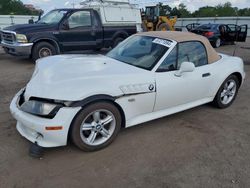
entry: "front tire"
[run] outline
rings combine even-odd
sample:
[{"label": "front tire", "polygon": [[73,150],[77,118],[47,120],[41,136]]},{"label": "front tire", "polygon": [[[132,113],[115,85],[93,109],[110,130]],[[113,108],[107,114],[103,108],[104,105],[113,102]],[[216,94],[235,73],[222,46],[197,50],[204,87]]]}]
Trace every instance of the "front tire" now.
[{"label": "front tire", "polygon": [[102,149],[112,143],[118,134],[121,127],[122,121],[121,115],[119,111],[112,103],[103,101],[104,102],[98,102],[91,104],[83,109],[76,117],[72,125],[70,135],[73,142],[76,146],[82,150],[87,151],[94,151]]},{"label": "front tire", "polygon": [[221,108],[221,109],[229,107],[233,102],[235,99],[237,95],[240,83],[239,82],[238,78],[234,75],[230,75],[223,83],[220,88],[215,97],[213,103],[216,107]]},{"label": "front tire", "polygon": [[32,51],[32,57],[33,61],[36,61],[37,59],[49,56],[56,55],[57,53],[57,51],[55,47],[51,44],[47,42],[40,42],[36,44],[35,44]]}]

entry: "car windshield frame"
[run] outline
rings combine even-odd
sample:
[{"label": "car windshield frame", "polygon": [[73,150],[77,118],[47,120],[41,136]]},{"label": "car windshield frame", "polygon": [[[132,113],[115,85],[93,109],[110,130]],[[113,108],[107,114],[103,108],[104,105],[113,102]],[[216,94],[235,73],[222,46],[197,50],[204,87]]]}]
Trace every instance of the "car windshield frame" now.
[{"label": "car windshield frame", "polygon": [[[171,47],[173,41],[167,39],[163,39],[158,37],[139,35],[135,35],[128,38],[122,42],[116,47],[106,54],[107,57],[117,60],[120,62],[136,67],[146,70],[151,71],[158,63],[163,56],[168,52]],[[130,46],[137,42],[136,40],[139,40],[139,44],[144,45],[144,43],[147,43],[152,46],[144,46],[151,49],[149,53],[137,53],[132,53],[136,51],[141,51],[137,48],[133,50],[133,46]],[[127,50],[128,52],[126,53],[129,53],[133,54],[129,57],[130,56],[122,56],[121,54],[126,52],[123,52]],[[145,65],[141,64],[139,63],[144,63],[145,61]],[[147,62],[149,66],[145,66]],[[138,58],[134,57],[138,55]],[[130,52],[129,49],[132,48]],[[149,44],[150,42],[151,40],[151,44]]]},{"label": "car windshield frame", "polygon": [[65,16],[66,13],[67,15],[68,11],[66,10],[53,10],[49,12],[42,17],[37,23],[40,24],[38,23],[43,24],[55,24],[60,22]]}]

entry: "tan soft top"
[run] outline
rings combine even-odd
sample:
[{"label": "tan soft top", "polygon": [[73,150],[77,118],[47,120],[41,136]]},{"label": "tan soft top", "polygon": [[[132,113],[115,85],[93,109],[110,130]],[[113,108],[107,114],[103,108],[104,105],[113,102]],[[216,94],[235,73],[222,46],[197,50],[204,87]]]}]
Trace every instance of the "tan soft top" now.
[{"label": "tan soft top", "polygon": [[199,41],[204,44],[205,48],[206,47],[208,58],[208,63],[213,63],[219,60],[221,58],[211,45],[207,38],[203,37],[204,36],[199,35],[189,32],[170,31],[153,31],[151,32],[144,32],[136,34],[137,35],[146,36],[157,37],[159,38],[172,40],[178,42],[195,41]]}]

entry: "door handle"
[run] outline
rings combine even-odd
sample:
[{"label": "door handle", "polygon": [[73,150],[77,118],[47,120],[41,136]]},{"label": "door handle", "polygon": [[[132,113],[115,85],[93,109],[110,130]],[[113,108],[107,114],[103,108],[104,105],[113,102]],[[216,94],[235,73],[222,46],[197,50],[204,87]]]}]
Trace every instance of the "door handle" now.
[{"label": "door handle", "polygon": [[204,73],[203,75],[202,73],[202,77],[208,77],[212,74],[208,73]]}]

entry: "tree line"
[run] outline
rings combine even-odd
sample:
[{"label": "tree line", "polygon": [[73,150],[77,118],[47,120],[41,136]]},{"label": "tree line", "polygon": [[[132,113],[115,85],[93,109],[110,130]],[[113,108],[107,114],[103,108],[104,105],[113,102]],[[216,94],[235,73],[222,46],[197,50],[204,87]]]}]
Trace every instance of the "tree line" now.
[{"label": "tree line", "polygon": [[30,10],[29,8],[25,7],[23,3],[19,0],[0,0],[0,15],[39,15],[40,11],[41,10]]},{"label": "tree line", "polygon": [[240,9],[236,7],[232,7],[232,4],[229,2],[224,3],[226,4],[219,4],[216,6],[206,6],[202,7],[197,10],[193,12],[191,12],[187,9],[186,5],[182,3],[177,7],[171,8],[171,7],[167,5],[163,5],[162,3],[158,3],[158,6],[160,6],[160,14],[162,15],[166,15],[166,13],[170,14],[172,16],[176,16],[184,18],[185,17],[221,17],[240,16],[250,16],[250,8],[246,8]]},{"label": "tree line", "polygon": [[[187,9],[186,5],[182,3],[177,7],[172,8],[168,5],[163,5],[163,3],[158,3],[158,6],[160,6],[160,11],[161,15],[164,15],[169,14],[173,16],[175,15],[179,17],[212,17],[219,16],[217,17],[230,16],[250,16],[250,8],[248,8],[240,9],[236,7],[232,7],[232,3],[228,2],[224,4],[218,4],[218,5],[214,7],[210,6],[204,6],[193,12],[191,12]],[[39,10],[31,10],[25,7],[23,3],[19,0],[0,0],[0,15],[11,15],[9,14],[17,15],[39,15]]]}]

